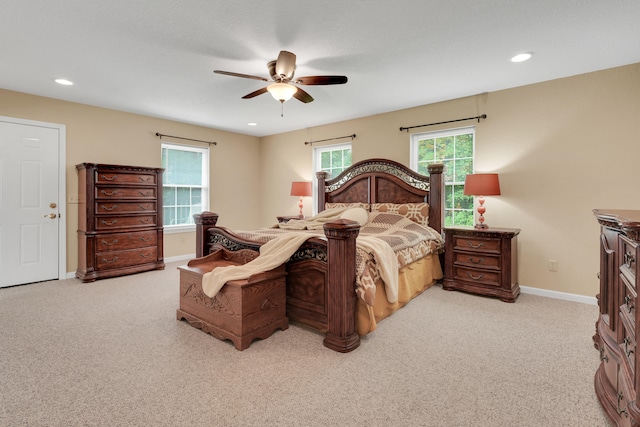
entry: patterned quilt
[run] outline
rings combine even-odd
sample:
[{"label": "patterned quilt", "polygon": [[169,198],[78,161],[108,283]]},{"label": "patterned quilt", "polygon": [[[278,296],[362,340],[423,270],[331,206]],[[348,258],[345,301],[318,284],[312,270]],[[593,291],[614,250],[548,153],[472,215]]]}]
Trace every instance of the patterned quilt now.
[{"label": "patterned quilt", "polygon": [[[396,255],[399,269],[432,253],[441,253],[444,248],[444,242],[440,234],[431,228],[420,225],[400,215],[383,212],[370,212],[368,221],[360,230],[360,236],[372,236],[382,240],[390,246]],[[373,253],[369,252],[358,246],[356,250],[356,293],[367,305],[373,305],[375,294],[375,283],[380,277],[381,267],[377,265],[376,259]],[[248,231],[235,231],[236,234],[244,238],[262,242],[266,242],[291,230],[275,228],[267,228]],[[310,234],[318,235],[318,230],[309,230]]]}]

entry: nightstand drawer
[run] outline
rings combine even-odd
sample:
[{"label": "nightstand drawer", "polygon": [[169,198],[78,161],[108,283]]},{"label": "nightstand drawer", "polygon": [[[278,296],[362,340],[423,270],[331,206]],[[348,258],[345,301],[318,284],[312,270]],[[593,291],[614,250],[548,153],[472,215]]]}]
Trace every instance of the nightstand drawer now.
[{"label": "nightstand drawer", "polygon": [[501,275],[499,271],[475,269],[455,266],[454,269],[454,280],[459,280],[469,282],[474,282],[486,285],[500,287],[501,283],[500,279]]},{"label": "nightstand drawer", "polygon": [[472,253],[454,252],[454,265],[466,266],[471,267],[477,267],[495,270],[500,270],[501,265],[499,256],[489,255],[481,253]]},{"label": "nightstand drawer", "polygon": [[487,238],[467,236],[454,236],[454,250],[476,251],[486,253],[500,254],[500,239]]}]

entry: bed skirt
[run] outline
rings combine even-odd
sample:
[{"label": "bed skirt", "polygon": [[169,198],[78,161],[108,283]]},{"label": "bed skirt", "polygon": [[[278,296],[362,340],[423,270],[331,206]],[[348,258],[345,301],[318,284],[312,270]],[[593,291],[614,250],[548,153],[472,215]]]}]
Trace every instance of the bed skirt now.
[{"label": "bed skirt", "polygon": [[375,330],[378,322],[404,306],[412,299],[420,294],[432,286],[443,277],[442,269],[438,254],[430,254],[430,255],[400,269],[399,273],[398,290],[398,300],[394,304],[387,301],[384,285],[380,279],[376,285],[376,291],[374,305],[371,307],[358,298],[357,316],[356,321],[357,332],[361,336],[365,335]]}]

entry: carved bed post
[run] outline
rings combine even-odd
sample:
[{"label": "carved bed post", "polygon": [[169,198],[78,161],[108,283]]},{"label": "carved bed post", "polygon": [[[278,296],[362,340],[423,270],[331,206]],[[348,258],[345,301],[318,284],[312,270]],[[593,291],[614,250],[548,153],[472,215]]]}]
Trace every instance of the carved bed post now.
[{"label": "carved bed post", "polygon": [[196,257],[199,258],[204,256],[206,251],[205,251],[207,231],[210,228],[215,226],[220,215],[212,212],[205,211],[198,214],[193,214],[194,221],[196,225]]},{"label": "carved bed post", "polygon": [[444,164],[430,164],[426,167],[429,173],[429,183],[430,189],[428,202],[430,207],[429,212],[429,226],[439,232],[442,232],[443,226],[444,200],[444,179],[443,174],[444,168]]},{"label": "carved bed post", "polygon": [[325,224],[323,228],[328,241],[327,246],[328,269],[327,274],[327,290],[328,294],[327,315],[327,332],[323,344],[330,349],[344,353],[352,351],[360,345],[360,338],[356,330],[356,314],[357,297],[355,291],[356,267],[356,239],[360,230],[360,225],[355,221],[340,219]]},{"label": "carved bed post", "polygon": [[325,210],[325,182],[328,176],[329,176],[328,172],[322,171],[316,173],[317,179],[317,187],[318,191],[317,198],[317,212],[321,212]]}]

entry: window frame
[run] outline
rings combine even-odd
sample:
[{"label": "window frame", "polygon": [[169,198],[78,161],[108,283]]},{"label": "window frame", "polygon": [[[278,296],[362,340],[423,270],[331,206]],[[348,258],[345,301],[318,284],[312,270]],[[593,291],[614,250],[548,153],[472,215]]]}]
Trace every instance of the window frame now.
[{"label": "window frame", "polygon": [[[161,142],[161,163],[162,161],[162,150],[167,149],[171,150],[197,152],[202,153],[202,163],[201,190],[201,211],[209,211],[209,206],[210,162],[210,147],[205,147],[192,145]],[[164,210],[166,206],[163,193],[163,223],[164,233],[168,234],[195,231],[197,225],[193,224],[165,224],[166,218],[164,214]],[[163,175],[162,189],[164,194],[166,174],[166,167]],[[161,167],[165,167],[164,163]],[[197,186],[191,186],[192,188]]]},{"label": "window frame", "polygon": [[[351,163],[348,167],[353,164],[353,149],[352,142],[344,142],[346,143],[330,144],[321,146],[313,147],[312,164],[312,168],[313,178],[312,176],[313,207],[312,212],[314,215],[318,213],[317,202],[318,204],[318,191],[317,172],[322,170],[321,165],[321,153],[349,149],[351,152]],[[344,166],[342,170],[347,169]]]},{"label": "window frame", "polygon": [[[417,172],[419,171],[419,165],[418,152],[419,142],[426,139],[434,139],[446,137],[455,137],[460,135],[471,134],[473,139],[472,146],[473,151],[470,158],[472,163],[472,169],[470,173],[474,173],[475,168],[476,138],[476,126],[465,126],[465,127],[446,129],[428,132],[415,133],[411,135],[410,144],[410,165],[411,169]],[[472,201],[470,208],[457,209],[454,207],[450,209],[445,205],[443,215],[443,224],[445,224],[447,216],[446,212],[450,210],[454,211],[458,210],[470,212],[473,218],[471,224],[461,224],[455,222],[455,215],[452,215],[452,223],[446,225],[447,227],[464,225],[466,226],[473,225],[475,221],[475,199],[471,195]],[[455,186],[464,185],[464,181],[457,181],[445,181],[444,186],[443,203],[446,203],[447,196],[447,192],[451,186]],[[457,158],[455,156],[449,160],[455,163],[455,160],[468,159],[468,157],[462,158]],[[451,171],[451,175],[455,179],[455,171]],[[439,163],[443,160],[436,160],[435,162]],[[445,169],[445,177],[447,172]]]}]

